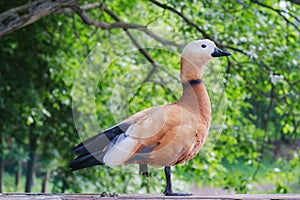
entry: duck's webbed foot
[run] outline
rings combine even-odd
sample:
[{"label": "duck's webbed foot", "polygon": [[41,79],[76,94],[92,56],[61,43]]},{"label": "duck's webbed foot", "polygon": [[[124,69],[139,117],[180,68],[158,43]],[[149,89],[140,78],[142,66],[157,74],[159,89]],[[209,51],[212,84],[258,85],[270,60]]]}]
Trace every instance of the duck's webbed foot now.
[{"label": "duck's webbed foot", "polygon": [[192,194],[191,193],[187,193],[177,192],[169,191],[166,189],[163,194],[166,196],[191,196]]},{"label": "duck's webbed foot", "polygon": [[166,196],[190,196],[193,194],[187,193],[173,192],[172,188],[171,179],[171,170],[170,166],[166,166],[164,170],[165,171],[166,179],[166,188],[163,194]]}]

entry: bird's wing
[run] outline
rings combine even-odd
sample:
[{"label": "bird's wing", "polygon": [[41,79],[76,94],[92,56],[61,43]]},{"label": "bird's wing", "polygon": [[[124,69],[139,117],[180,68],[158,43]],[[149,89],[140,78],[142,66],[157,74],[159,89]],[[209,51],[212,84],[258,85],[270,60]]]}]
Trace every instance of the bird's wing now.
[{"label": "bird's wing", "polygon": [[149,164],[155,166],[162,166],[176,163],[178,158],[192,145],[198,125],[199,119],[196,115],[177,104],[170,104],[168,105],[158,106],[146,110],[125,120],[124,122],[130,122],[135,121],[128,128],[122,137],[119,137],[115,143],[111,145],[109,149],[105,154],[103,159],[106,164],[112,166],[123,164],[130,164],[134,163],[143,164]]},{"label": "bird's wing", "polygon": [[162,137],[164,130],[167,117],[166,109],[167,105],[163,106],[159,106],[150,108],[140,112],[134,115],[123,121],[123,123],[129,123],[131,124],[127,129],[125,133],[117,137],[113,140],[104,156],[103,160],[106,165],[113,166],[125,163],[129,159],[135,155],[139,151],[150,151],[152,147],[158,139]]}]

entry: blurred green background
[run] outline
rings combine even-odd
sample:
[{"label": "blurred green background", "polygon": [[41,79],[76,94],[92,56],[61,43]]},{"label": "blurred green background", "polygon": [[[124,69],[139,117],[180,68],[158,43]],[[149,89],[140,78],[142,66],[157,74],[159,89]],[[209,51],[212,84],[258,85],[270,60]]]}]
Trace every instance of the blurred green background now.
[{"label": "blurred green background", "polygon": [[[156,105],[174,102],[180,97],[181,91],[179,80],[179,56],[184,44],[195,39],[208,38],[215,41],[217,46],[232,53],[232,57],[215,60],[207,67],[220,66],[212,73],[207,73],[207,87],[212,99],[213,105],[222,105],[220,111],[218,106],[213,106],[214,120],[208,146],[196,157],[184,165],[174,167],[174,189],[184,191],[196,186],[200,188],[219,188],[226,192],[247,193],[300,193],[300,127],[300,66],[300,9],[299,0],[243,0],[213,1],[205,0],[173,1],[140,1],[136,0],[94,1],[60,1],[65,3],[50,10],[45,16],[37,15],[34,11],[58,2],[51,0],[42,0],[36,5],[34,1],[14,0],[0,2],[0,30],[15,26],[10,22],[21,16],[36,16],[40,19],[22,28],[20,26],[0,36],[0,192],[101,192],[106,191],[122,193],[162,193],[165,184],[162,170],[153,170],[150,178],[143,177],[124,166],[114,169],[102,166],[71,172],[68,165],[75,156],[72,151],[73,147],[85,138],[113,125],[128,116],[143,109]],[[76,120],[76,127],[74,123],[73,112]],[[222,104],[217,104],[219,98]],[[222,128],[222,135],[218,134]]]}]

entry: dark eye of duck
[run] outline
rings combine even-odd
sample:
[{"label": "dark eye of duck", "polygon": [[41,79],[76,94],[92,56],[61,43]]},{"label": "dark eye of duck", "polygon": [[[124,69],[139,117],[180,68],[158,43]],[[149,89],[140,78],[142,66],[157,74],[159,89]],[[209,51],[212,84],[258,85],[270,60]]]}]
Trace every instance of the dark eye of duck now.
[{"label": "dark eye of duck", "polygon": [[202,48],[206,48],[206,45],[204,44],[201,45]]}]

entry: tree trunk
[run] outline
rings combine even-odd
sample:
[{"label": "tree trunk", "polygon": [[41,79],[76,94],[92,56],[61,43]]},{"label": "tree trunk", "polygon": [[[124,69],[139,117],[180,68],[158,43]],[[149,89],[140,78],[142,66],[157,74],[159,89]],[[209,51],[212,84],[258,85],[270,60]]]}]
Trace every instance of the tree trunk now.
[{"label": "tree trunk", "polygon": [[64,193],[67,188],[67,183],[65,179],[64,178],[62,182],[63,184],[62,183],[61,193]]},{"label": "tree trunk", "polygon": [[22,179],[22,162],[20,158],[18,161],[17,159],[17,165],[15,177],[15,183],[16,189],[18,192],[20,188],[20,184]]},{"label": "tree trunk", "polygon": [[33,169],[32,176],[32,186],[35,186],[36,184],[36,167],[35,164]]},{"label": "tree trunk", "polygon": [[45,193],[49,192],[48,191],[47,189],[48,187],[48,181],[50,177],[50,171],[47,171],[45,174],[42,184],[42,191],[40,192]]},{"label": "tree trunk", "polygon": [[3,193],[4,187],[3,179],[4,173],[4,167],[3,152],[3,143],[2,139],[3,141],[2,132],[0,135],[0,193]]},{"label": "tree trunk", "polygon": [[[0,157],[0,193],[3,193],[4,191],[4,184],[3,180],[4,172],[4,161],[1,155]],[[0,155],[2,153],[1,151]]]},{"label": "tree trunk", "polygon": [[31,190],[33,182],[33,174],[35,170],[34,171],[36,158],[37,139],[37,137],[33,134],[31,134],[30,141],[30,150],[29,159],[27,163],[26,183],[25,188],[25,192],[31,192]]}]

